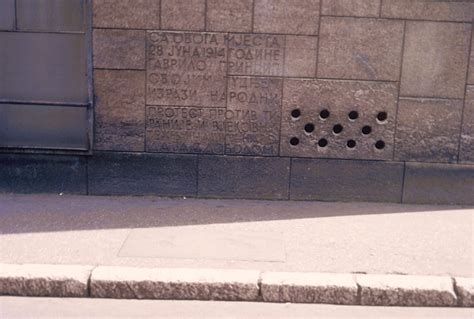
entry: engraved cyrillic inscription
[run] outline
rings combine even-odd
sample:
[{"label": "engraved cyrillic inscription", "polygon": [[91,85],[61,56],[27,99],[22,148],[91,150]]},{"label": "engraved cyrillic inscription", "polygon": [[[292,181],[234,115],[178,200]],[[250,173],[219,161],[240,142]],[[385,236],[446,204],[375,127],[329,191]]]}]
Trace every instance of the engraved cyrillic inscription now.
[{"label": "engraved cyrillic inscription", "polygon": [[147,106],[146,113],[146,147],[147,151],[183,153],[205,153],[220,154],[224,153],[225,134],[224,133],[224,119],[225,109],[219,108],[185,107],[169,106]]},{"label": "engraved cyrillic inscription", "polygon": [[211,107],[225,107],[226,89],[225,85],[227,52],[224,34],[210,33],[162,32],[149,32],[147,38],[147,104],[158,105],[198,106]]},{"label": "engraved cyrillic inscription", "polygon": [[275,78],[238,77],[232,76],[228,78],[228,106],[225,115],[226,145],[226,154],[259,155],[278,155],[279,138],[281,114],[281,98],[282,80]]},{"label": "engraved cyrillic inscription", "polygon": [[280,35],[252,34],[231,34],[227,35],[229,61],[228,62],[228,72],[232,75],[258,75],[283,76],[284,47],[284,36]]}]

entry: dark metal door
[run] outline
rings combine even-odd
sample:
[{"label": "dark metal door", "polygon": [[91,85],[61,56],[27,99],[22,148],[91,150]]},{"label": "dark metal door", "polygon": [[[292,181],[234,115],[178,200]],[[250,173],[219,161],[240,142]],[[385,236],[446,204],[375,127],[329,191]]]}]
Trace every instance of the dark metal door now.
[{"label": "dark metal door", "polygon": [[73,150],[87,153],[91,150],[92,106],[90,31],[90,0],[0,0],[0,151],[21,150]]}]

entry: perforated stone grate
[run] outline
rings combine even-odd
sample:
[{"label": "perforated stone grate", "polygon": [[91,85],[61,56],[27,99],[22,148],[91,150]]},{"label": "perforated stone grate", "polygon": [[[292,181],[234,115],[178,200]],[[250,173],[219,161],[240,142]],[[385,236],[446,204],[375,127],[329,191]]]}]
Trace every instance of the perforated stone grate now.
[{"label": "perforated stone grate", "polygon": [[334,158],[380,159],[388,160],[393,158],[393,149],[395,122],[397,88],[395,84],[383,82],[319,80],[307,80],[287,79],[284,84],[282,127],[282,134],[280,144],[281,156],[292,156]]}]

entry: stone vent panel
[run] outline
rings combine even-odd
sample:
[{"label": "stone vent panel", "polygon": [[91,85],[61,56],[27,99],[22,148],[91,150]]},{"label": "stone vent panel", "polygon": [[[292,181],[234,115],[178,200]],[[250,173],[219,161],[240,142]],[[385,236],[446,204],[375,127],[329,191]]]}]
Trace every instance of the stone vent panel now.
[{"label": "stone vent panel", "polygon": [[286,156],[330,158],[343,158],[389,160],[393,159],[393,151],[397,94],[397,87],[395,83],[381,82],[355,81],[317,80],[286,79],[284,83],[283,98],[281,138],[280,143],[280,155]]}]

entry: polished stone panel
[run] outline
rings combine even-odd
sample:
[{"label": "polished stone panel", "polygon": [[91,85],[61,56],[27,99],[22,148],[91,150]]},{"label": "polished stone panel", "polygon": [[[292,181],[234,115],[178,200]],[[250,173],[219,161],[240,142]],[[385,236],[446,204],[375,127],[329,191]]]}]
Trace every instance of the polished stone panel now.
[{"label": "polished stone panel", "polygon": [[95,143],[94,148],[98,150],[137,151],[144,151],[145,125],[145,71],[113,70],[95,70],[94,75],[95,93],[96,97],[95,102],[95,126],[94,137]]},{"label": "polished stone panel", "polygon": [[51,155],[16,155],[0,154],[0,193],[44,193],[67,194],[87,194],[87,184],[86,161],[84,157]]},{"label": "polished stone panel", "polygon": [[469,47],[471,35],[471,25],[459,23],[424,22],[415,22],[409,21],[406,26],[406,31],[400,92],[400,96],[422,97],[463,98],[469,55]]},{"label": "polished stone panel", "polygon": [[322,15],[339,16],[366,17],[378,17],[379,13],[381,0],[322,0]]},{"label": "polished stone panel", "polygon": [[460,152],[459,157],[459,161],[465,163],[470,163],[474,164],[474,86],[467,86],[466,96],[464,108],[463,118],[463,122],[461,138]]},{"label": "polished stone panel", "polygon": [[399,81],[404,26],[403,22],[391,20],[329,17],[322,17],[321,24],[317,73],[318,77],[328,78]]},{"label": "polished stone panel", "polygon": [[161,0],[162,20],[161,25],[162,29],[179,30],[205,30],[205,0]]},{"label": "polished stone panel", "polygon": [[0,147],[39,148],[57,149],[88,150],[90,144],[88,135],[89,127],[89,112],[87,106],[73,107],[58,105],[0,104]]},{"label": "polished stone panel", "polygon": [[298,1],[290,0],[254,0],[254,31],[260,33],[278,33],[287,34],[314,35],[318,33],[319,14],[320,4],[320,0],[302,0]]},{"label": "polished stone panel", "polygon": [[160,28],[160,0],[93,0],[93,23],[94,27],[113,28],[121,28],[154,29]]},{"label": "polished stone panel", "polygon": [[461,124],[463,100],[449,100],[400,98],[398,110],[395,155],[396,160],[413,161],[442,162],[456,162],[458,157],[459,136]]},{"label": "polished stone panel", "polygon": [[15,0],[2,0],[4,1],[0,1],[0,30],[13,30],[15,27]]},{"label": "polished stone panel", "polygon": [[85,31],[87,23],[87,16],[86,12],[85,1],[81,0],[16,0],[16,10],[17,26],[19,30],[50,31],[75,31],[73,32]]},{"label": "polished stone panel", "polygon": [[228,198],[276,199],[288,199],[288,190],[290,166],[290,159],[270,157],[229,156],[199,156],[199,171],[198,196],[203,197]]},{"label": "polished stone panel", "polygon": [[404,164],[396,162],[343,160],[311,159],[292,159],[292,165],[290,191],[290,199],[302,200],[341,201],[366,201],[397,202],[401,202]]},{"label": "polished stone panel", "polygon": [[227,55],[224,34],[220,33],[172,32],[153,31],[147,34],[147,104],[160,105],[217,107],[226,107],[226,67]]},{"label": "polished stone panel", "polygon": [[212,31],[243,32],[252,32],[252,18],[253,0],[207,0],[207,30]]},{"label": "polished stone panel", "polygon": [[265,155],[274,156],[278,155],[279,147],[281,112],[281,105],[282,79],[275,78],[239,77],[232,76],[228,78],[228,105],[225,114],[226,144],[226,154],[249,155]]},{"label": "polished stone panel", "polygon": [[395,127],[397,92],[397,87],[396,83],[360,81],[316,80],[284,79],[282,121],[282,128],[280,144],[280,155],[286,156],[365,159],[377,159],[390,160],[393,156],[393,143]]},{"label": "polished stone panel", "polygon": [[470,165],[441,164],[421,163],[407,163],[406,168],[403,197],[403,203],[410,203],[451,204],[462,205],[474,205],[474,166]]},{"label": "polished stone panel", "polygon": [[293,77],[315,77],[316,75],[317,45],[317,37],[309,36],[297,36],[287,35],[286,38],[285,63],[285,71],[283,75]]},{"label": "polished stone panel", "polygon": [[93,33],[93,59],[95,68],[120,69],[145,69],[145,31],[137,30],[102,29],[101,29],[95,29]]},{"label": "polished stone panel", "polygon": [[406,19],[425,20],[456,21],[472,22],[474,18],[474,3],[468,0],[458,1],[438,1],[416,0],[382,0],[382,17]]},{"label": "polished stone panel", "polygon": [[[84,36],[80,34],[27,33],[19,32],[0,32],[0,100],[72,103],[88,103],[86,52],[86,48]],[[44,79],[47,74],[47,80]]]},{"label": "polished stone panel", "polygon": [[225,146],[225,136],[224,117],[226,112],[224,108],[183,107],[177,106],[147,106],[146,111],[146,150],[150,152],[194,153],[223,154]]},{"label": "polished stone panel", "polygon": [[191,196],[196,195],[197,174],[196,170],[197,166],[197,157],[190,155],[176,155],[103,152],[97,152],[88,161],[88,176],[89,194],[94,195],[168,195]]},{"label": "polished stone panel", "polygon": [[261,34],[250,34],[232,33],[227,36],[228,48],[228,73],[231,75],[258,75],[283,76],[283,71],[285,48],[285,37],[281,35]]}]

